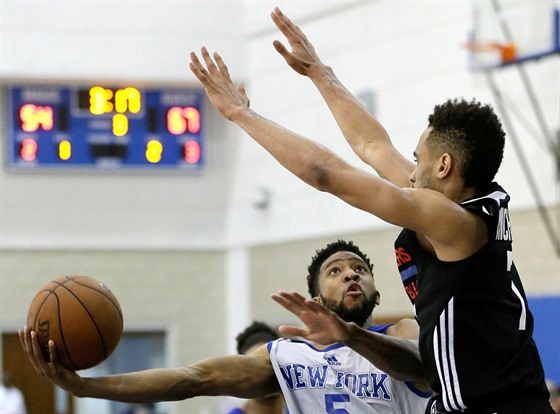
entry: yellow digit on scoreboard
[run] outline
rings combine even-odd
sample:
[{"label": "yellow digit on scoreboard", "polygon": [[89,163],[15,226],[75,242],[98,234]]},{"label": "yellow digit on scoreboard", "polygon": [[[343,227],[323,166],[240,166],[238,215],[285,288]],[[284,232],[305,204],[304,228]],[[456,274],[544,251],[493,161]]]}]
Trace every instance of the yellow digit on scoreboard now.
[{"label": "yellow digit on scoreboard", "polygon": [[113,132],[115,136],[124,136],[128,131],[128,118],[123,114],[115,114],[113,117]]},{"label": "yellow digit on scoreboard", "polygon": [[64,140],[59,143],[58,147],[58,151],[59,157],[60,159],[65,161],[70,159],[72,152],[72,148],[71,144],[68,140]]},{"label": "yellow digit on scoreboard", "polygon": [[155,140],[151,140],[147,143],[146,148],[146,159],[151,163],[156,163],[160,162],[162,157],[163,147],[161,143],[159,141]]},{"label": "yellow digit on scoreboard", "polygon": [[98,115],[111,112],[113,109],[113,104],[110,100],[113,98],[113,94],[112,90],[97,86],[91,88],[89,93],[90,97],[90,113]]}]

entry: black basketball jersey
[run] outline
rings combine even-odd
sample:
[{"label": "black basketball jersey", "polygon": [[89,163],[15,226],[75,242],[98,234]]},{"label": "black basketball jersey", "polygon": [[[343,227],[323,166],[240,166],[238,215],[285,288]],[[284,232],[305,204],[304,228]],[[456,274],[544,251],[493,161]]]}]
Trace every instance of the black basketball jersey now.
[{"label": "black basketball jersey", "polygon": [[501,187],[494,183],[491,190],[484,196],[464,201],[461,205],[479,215],[485,220],[489,234],[489,242],[472,256],[456,262],[443,262],[420,247],[415,232],[404,229],[394,243],[399,271],[406,291],[415,308],[415,314],[420,326],[419,348],[428,380],[433,390],[440,394],[436,405],[439,412],[482,410],[519,396],[542,395],[548,398],[542,365],[536,346],[532,338],[533,320],[522,284],[512,258],[512,237],[508,209],[509,196]]}]

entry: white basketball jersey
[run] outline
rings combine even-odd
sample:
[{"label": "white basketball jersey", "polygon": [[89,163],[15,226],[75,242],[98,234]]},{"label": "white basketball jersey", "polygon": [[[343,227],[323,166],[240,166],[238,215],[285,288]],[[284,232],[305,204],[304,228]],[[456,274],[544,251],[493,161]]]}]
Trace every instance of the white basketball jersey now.
[{"label": "white basketball jersey", "polygon": [[[290,414],[361,414],[365,413],[400,414],[423,414],[431,393],[422,392],[414,388],[412,384],[396,380],[377,368],[358,353],[341,344],[335,344],[321,351],[305,341],[279,339],[268,344],[272,365],[286,401]],[[368,330],[384,332],[388,326],[374,326]]]}]

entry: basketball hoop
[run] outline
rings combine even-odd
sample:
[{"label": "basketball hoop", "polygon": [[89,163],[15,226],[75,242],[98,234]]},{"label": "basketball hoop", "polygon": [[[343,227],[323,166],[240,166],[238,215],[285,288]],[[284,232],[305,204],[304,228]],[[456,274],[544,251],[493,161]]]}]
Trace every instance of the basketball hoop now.
[{"label": "basketball hoop", "polygon": [[464,45],[472,52],[499,52],[501,59],[502,63],[509,63],[514,61],[517,57],[517,49],[515,43],[484,42],[471,42]]}]

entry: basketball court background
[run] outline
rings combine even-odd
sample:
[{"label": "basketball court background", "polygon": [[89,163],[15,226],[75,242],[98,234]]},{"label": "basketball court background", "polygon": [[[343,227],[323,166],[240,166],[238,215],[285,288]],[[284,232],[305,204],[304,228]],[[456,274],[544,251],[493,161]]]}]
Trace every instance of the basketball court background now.
[{"label": "basketball court background", "polygon": [[[200,171],[165,171],[92,168],[75,171],[15,167],[9,163],[7,87],[37,82],[65,86],[100,84],[119,87],[198,87],[187,66],[188,52],[204,45],[223,54],[233,78],[245,82],[254,109],[291,129],[319,141],[357,165],[361,165],[341,137],[335,123],[312,84],[289,69],[272,47],[272,40],[281,39],[268,14],[276,4],[308,34],[322,59],[334,68],[340,80],[380,118],[400,151],[410,155],[434,105],[451,97],[462,96],[492,103],[504,121],[509,140],[498,180],[512,196],[514,258],[522,276],[536,320],[535,338],[541,347],[547,375],[559,380],[558,344],[560,263],[557,244],[560,210],[557,157],[560,104],[558,53],[541,53],[554,47],[553,1],[498,2],[516,44],[517,57],[534,55],[520,64],[502,65],[499,47],[481,53],[464,47],[470,40],[502,44],[510,42],[495,18],[495,2],[392,2],[156,2],[4,1],[0,2],[1,35],[0,78],[2,84],[0,202],[0,299],[3,366],[15,370],[16,378],[31,400],[39,387],[22,362],[14,332],[24,324],[27,307],[37,288],[63,274],[84,274],[103,280],[120,300],[125,319],[125,331],[135,338],[122,346],[144,339],[125,354],[143,349],[144,362],[152,366],[175,366],[234,352],[234,338],[253,318],[276,324],[294,321],[268,297],[279,289],[306,292],[305,268],[316,249],[337,238],[352,239],[371,256],[382,297],[377,320],[394,320],[412,313],[396,271],[392,246],[398,230],[298,181],[234,126],[227,124],[206,105],[203,110],[205,161]],[[86,413],[116,412],[120,408],[100,401],[70,399],[49,387],[38,401],[51,401],[49,412]],[[226,402],[218,398],[199,398],[189,401],[157,405],[160,413],[214,413]],[[89,374],[138,368],[136,361],[118,358]],[[41,403],[34,412],[46,414]]]}]

